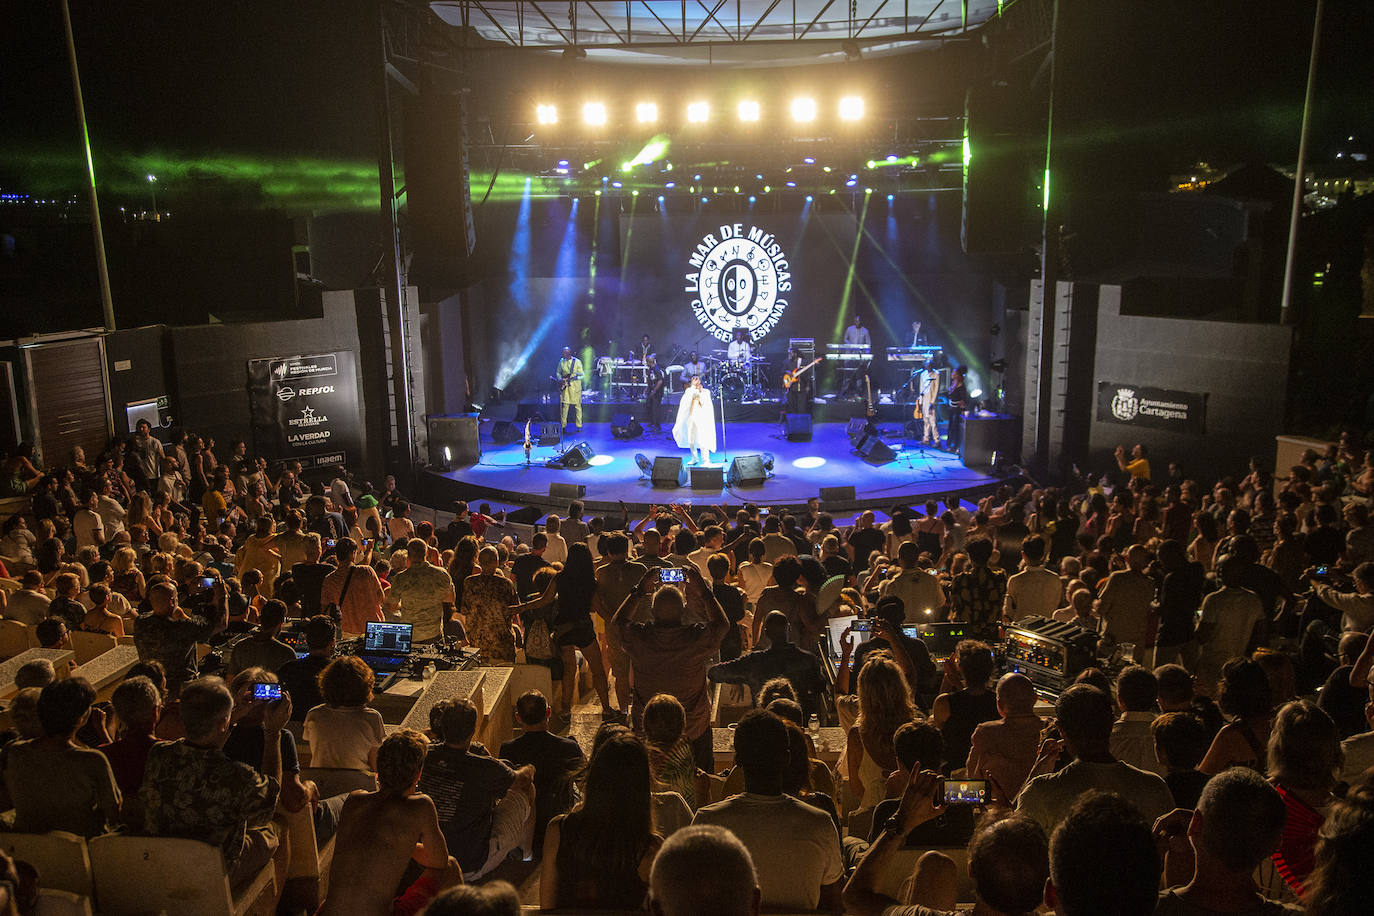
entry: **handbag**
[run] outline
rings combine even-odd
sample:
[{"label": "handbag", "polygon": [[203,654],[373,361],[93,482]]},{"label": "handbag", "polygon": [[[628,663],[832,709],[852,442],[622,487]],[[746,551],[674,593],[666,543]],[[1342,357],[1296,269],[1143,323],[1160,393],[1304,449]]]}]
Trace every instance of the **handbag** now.
[{"label": "handbag", "polygon": [[324,607],[325,614],[338,621],[341,617],[341,607],[344,601],[351,582],[351,578],[356,568],[355,566],[350,566],[346,576],[337,602],[331,602]]}]

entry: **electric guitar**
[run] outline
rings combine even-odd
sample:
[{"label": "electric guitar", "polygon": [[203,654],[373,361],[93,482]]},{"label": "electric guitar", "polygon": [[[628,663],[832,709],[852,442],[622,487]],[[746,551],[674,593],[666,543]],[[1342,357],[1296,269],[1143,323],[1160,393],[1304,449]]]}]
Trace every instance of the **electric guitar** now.
[{"label": "electric guitar", "polygon": [[793,372],[786,372],[783,377],[785,391],[789,389],[796,382],[808,371],[820,362],[822,358],[818,357],[811,362]]},{"label": "electric guitar", "polygon": [[871,418],[876,417],[876,410],[873,401],[871,390],[871,385],[869,376],[866,373],[864,377],[866,396],[866,417]]}]

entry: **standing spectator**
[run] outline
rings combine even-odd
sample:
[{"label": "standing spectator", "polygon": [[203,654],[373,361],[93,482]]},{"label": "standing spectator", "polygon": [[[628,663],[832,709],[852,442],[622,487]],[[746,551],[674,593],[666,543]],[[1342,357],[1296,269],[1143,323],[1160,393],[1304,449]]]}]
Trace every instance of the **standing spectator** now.
[{"label": "standing spectator", "polygon": [[574,500],[569,506],[567,519],[563,520],[560,526],[560,533],[568,544],[579,543],[586,544],[590,528],[583,519],[584,506],[581,500]]},{"label": "standing spectator", "polygon": [[459,608],[469,642],[481,652],[483,664],[494,665],[514,665],[516,660],[515,643],[512,631],[512,619],[518,612],[518,600],[514,586],[508,579],[498,574],[499,554],[493,546],[481,547],[477,557],[480,573],[468,577],[462,584],[462,598]]},{"label": "standing spectator", "polygon": [[148,490],[152,488],[160,474],[161,464],[164,457],[164,450],[161,442],[151,435],[151,425],[147,419],[141,419],[136,423],[135,432],[128,445],[129,456],[132,460],[130,466],[140,490]]},{"label": "standing spectator", "polygon": [[795,556],[787,556],[775,561],[773,568],[775,585],[765,588],[755,606],[752,638],[753,644],[766,646],[766,642],[760,642],[762,622],[771,611],[781,611],[787,616],[792,634],[799,648],[814,654],[819,654],[818,638],[825,621],[815,598],[796,587],[803,568]]},{"label": "standing spectator", "polygon": [[270,517],[264,516],[257,519],[254,525],[254,534],[248,537],[235,555],[235,572],[241,578],[246,570],[253,569],[258,571],[264,576],[259,590],[266,599],[274,598],[275,583],[281,570],[280,554],[275,545],[274,523]]},{"label": "standing spectator", "polygon": [[319,677],[334,656],[335,627],[328,617],[317,615],[306,620],[301,627],[309,653],[303,658],[295,659],[279,669],[278,676],[285,691],[291,696],[293,709],[292,721],[303,721],[308,711],[325,702],[319,686]]},{"label": "standing spectator", "polygon": [[[905,611],[906,621],[912,623],[930,622],[944,615],[945,595],[937,577],[920,566],[920,552],[916,543],[906,540],[899,544],[897,555],[901,572],[896,576],[886,580],[879,585],[879,595],[885,598],[894,597],[900,600]],[[1059,580],[1055,576],[1056,586]]]},{"label": "standing spectator", "polygon": [[618,629],[610,624],[611,619],[622,603],[636,588],[648,571],[644,564],[629,559],[629,540],[624,534],[616,533],[603,538],[602,547],[606,561],[596,572],[597,589],[593,599],[593,608],[604,623],[605,652],[604,661],[610,675],[614,678],[615,703],[613,707],[622,717],[628,713],[631,699],[630,678],[630,660],[624,649]]},{"label": "standing spectator", "polygon": [[724,553],[715,553],[708,559],[702,572],[710,577],[712,593],[721,606],[732,627],[722,642],[720,652],[720,661],[728,661],[739,657],[743,650],[743,636],[741,625],[746,613],[745,595],[742,590],[726,581],[730,571],[730,558]]},{"label": "standing spectator", "polygon": [[[686,735],[692,742],[698,766],[709,771],[714,770],[714,754],[710,724],[711,704],[706,670],[731,625],[694,565],[687,567],[685,593],[672,586],[661,586],[650,595],[652,589],[660,584],[651,572],[642,577],[635,591],[628,596],[612,618],[611,625],[616,627],[633,668],[634,714],[636,727],[640,727],[644,708],[651,698],[662,692],[676,697],[686,710]],[[652,619],[641,623],[635,620],[647,603]],[[689,611],[694,619],[705,622],[688,623],[684,618]]]},{"label": "standing spectator", "polygon": [[781,791],[790,753],[787,726],[779,717],[760,709],[747,713],[734,728],[735,759],[744,773],[746,793],[699,809],[692,824],[724,827],[740,839],[756,864],[764,907],[794,910],[838,910],[843,868],[839,838],[829,815]]},{"label": "standing spectator", "polygon": [[1195,666],[1197,648],[1194,642],[1196,614],[1201,603],[1204,575],[1201,565],[1188,559],[1182,541],[1170,539],[1160,543],[1157,556],[1160,577],[1156,601],[1159,624],[1155,642],[1154,664],[1159,665],[1180,662]]},{"label": "standing spectator", "polygon": [[744,590],[751,608],[755,606],[763,592],[772,581],[773,565],[765,561],[766,548],[762,538],[754,538],[749,541],[747,549],[749,559],[739,565],[737,571],[740,584]]},{"label": "standing spectator", "polygon": [[263,734],[261,765],[257,768],[227,758],[222,749],[229,736],[234,702],[228,688],[216,677],[190,683],[180,692],[180,717],[187,737],[178,741],[157,744],[150,749],[140,800],[145,815],[144,830],[149,835],[191,838],[214,845],[222,850],[231,888],[238,888],[257,874],[270,860],[280,843],[271,819],[277,803],[282,772],[280,734],[291,713],[289,697],[268,704],[261,726]]},{"label": "standing spectator", "polygon": [[544,559],[550,563],[562,563],[567,559],[568,551],[568,543],[561,533],[561,519],[556,515],[549,515],[545,521],[545,532],[547,541]]},{"label": "standing spectator", "polygon": [[515,557],[511,570],[519,597],[524,600],[535,595],[534,576],[541,569],[552,564],[544,556],[547,549],[548,537],[544,532],[536,532],[531,539],[529,552]]},{"label": "standing spectator", "polygon": [[1059,605],[1064,586],[1058,575],[1043,566],[1046,550],[1045,540],[1037,535],[1026,538],[1022,543],[1023,570],[1008,579],[1004,610],[1004,618],[1014,621],[1030,616],[1050,617]]},{"label": "standing spectator", "polygon": [[1314,574],[1309,571],[1309,578],[1314,578],[1313,587],[1319,599],[1341,613],[1341,630],[1346,631],[1359,631],[1367,633],[1374,629],[1374,562],[1363,562],[1353,570],[1354,592],[1340,592],[1328,584],[1315,580]]},{"label": "standing spectator", "polygon": [[516,701],[515,712],[522,729],[521,735],[502,744],[498,757],[517,767],[528,765],[534,767],[535,809],[534,843],[542,852],[546,826],[552,818],[569,810],[574,801],[574,779],[585,762],[585,756],[576,740],[554,734],[548,729],[552,710],[543,694],[537,690],[529,690]]},{"label": "standing spectator", "polygon": [[708,679],[714,683],[747,685],[756,701],[764,684],[777,677],[785,678],[792,686],[805,715],[820,714],[825,683],[820,660],[813,654],[802,650],[788,640],[789,622],[782,611],[771,611],[763,623],[763,630],[767,638],[768,649],[756,649],[733,660],[713,665],[707,671]]},{"label": "standing spectator", "polygon": [[1144,573],[1150,558],[1147,549],[1140,545],[1131,545],[1126,552],[1127,568],[1113,572],[1106,580],[1096,604],[1097,613],[1103,624],[1104,642],[1110,645],[1129,643],[1135,646],[1135,662],[1152,667],[1151,658],[1154,633],[1151,625],[1156,588],[1154,581]]},{"label": "standing spectator", "polygon": [[[308,617],[320,613],[322,609],[322,589],[325,578],[336,571],[335,566],[321,562],[322,550],[319,536],[312,534],[307,540],[305,557],[302,561],[290,566],[283,564],[283,568],[289,572],[299,594],[301,616]],[[337,543],[345,539],[338,539]]]},{"label": "standing spectator", "polygon": [[[852,563],[856,572],[869,568],[869,559],[873,553],[881,551],[885,547],[886,538],[883,532],[875,526],[875,514],[870,510],[865,510],[860,515],[854,529],[849,533],[848,540]],[[770,556],[770,560],[776,564],[776,559]]]},{"label": "standing spectator", "polygon": [[150,611],[135,618],[133,632],[134,643],[141,661],[157,661],[164,667],[167,677],[167,696],[175,698],[183,684],[195,678],[197,671],[196,643],[207,642],[211,636],[224,630],[227,625],[227,602],[215,602],[217,614],[213,619],[197,614],[191,614],[179,607],[177,589],[168,582],[160,582],[148,587]]},{"label": "standing spectator", "polygon": [[480,717],[475,706],[466,699],[442,701],[436,709],[441,743],[430,748],[418,785],[420,791],[436,800],[440,825],[450,851],[462,867],[465,880],[473,881],[489,872],[532,835],[534,812],[533,767],[523,766],[516,771],[493,757],[472,753],[471,746]]},{"label": "standing spectator", "polygon": [[953,619],[968,623],[970,634],[976,638],[999,641],[1007,584],[1005,571],[989,566],[994,548],[991,540],[979,537],[970,540],[967,545],[969,567],[954,577],[950,594]]},{"label": "standing spectator", "polygon": [[367,562],[357,563],[358,549],[352,538],[342,538],[337,542],[335,550],[338,566],[330,569],[320,586],[319,599],[322,608],[336,606],[339,612],[340,628],[345,638],[355,638],[364,634],[367,622],[385,620],[382,608],[388,592],[372,567]]},{"label": "standing spectator", "polygon": [[1196,636],[1201,651],[1196,672],[1200,682],[1210,688],[1220,673],[1221,668],[1229,659],[1246,655],[1256,629],[1264,619],[1263,607],[1258,596],[1240,587],[1238,582],[1242,567],[1240,559],[1232,555],[1224,558],[1217,565],[1223,588],[1208,595],[1202,601]]},{"label": "standing spectator", "polygon": [[453,583],[447,571],[427,562],[428,544],[419,538],[411,538],[406,544],[407,565],[404,569],[393,574],[387,600],[387,607],[399,610],[400,619],[413,625],[413,638],[415,642],[433,642],[442,636],[446,605],[452,606],[456,599]]}]

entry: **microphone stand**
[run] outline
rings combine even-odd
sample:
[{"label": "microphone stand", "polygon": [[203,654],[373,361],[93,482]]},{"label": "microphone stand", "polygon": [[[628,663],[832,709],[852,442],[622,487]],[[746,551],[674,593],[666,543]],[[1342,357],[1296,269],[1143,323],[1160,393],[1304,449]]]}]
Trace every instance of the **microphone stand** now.
[{"label": "microphone stand", "polygon": [[726,442],[726,429],[725,410],[724,387],[723,380],[721,380],[718,387],[720,404],[721,422],[721,446],[722,462],[728,465],[728,450]]}]

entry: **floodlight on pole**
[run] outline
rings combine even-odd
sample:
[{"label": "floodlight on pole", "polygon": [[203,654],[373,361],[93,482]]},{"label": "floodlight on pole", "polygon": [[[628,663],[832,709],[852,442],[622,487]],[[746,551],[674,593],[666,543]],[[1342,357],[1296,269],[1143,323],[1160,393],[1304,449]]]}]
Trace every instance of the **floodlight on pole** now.
[{"label": "floodlight on pole", "polygon": [[658,119],[658,106],[652,102],[643,102],[636,105],[636,118],[638,123],[645,124],[649,124],[656,123]]},{"label": "floodlight on pole", "polygon": [[738,103],[738,116],[740,121],[745,122],[755,122],[759,121],[761,112],[759,102],[752,100],[745,100]]},{"label": "floodlight on pole", "polygon": [[583,105],[583,120],[586,125],[591,126],[604,126],[607,122],[607,112],[604,103],[598,102],[589,102]]},{"label": "floodlight on pole", "polygon": [[817,106],[813,97],[798,97],[791,102],[791,112],[793,120],[800,122],[809,122],[815,120],[817,113]]},{"label": "floodlight on pole", "polygon": [[538,123],[542,125],[552,125],[558,123],[558,115],[557,106],[550,104],[542,104],[537,106],[536,114]]},{"label": "floodlight on pole", "polygon": [[840,99],[839,104],[839,116],[842,121],[856,121],[863,118],[865,109],[864,100],[857,96],[847,96]]},{"label": "floodlight on pole", "polygon": [[702,101],[696,101],[688,104],[686,112],[687,114],[687,120],[691,123],[704,123],[709,119],[710,113],[710,108],[709,103]]}]

